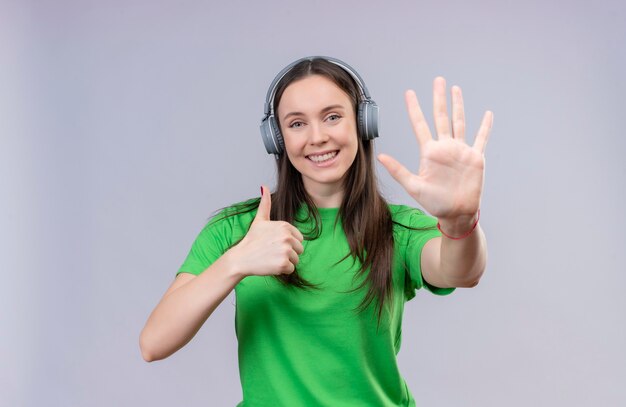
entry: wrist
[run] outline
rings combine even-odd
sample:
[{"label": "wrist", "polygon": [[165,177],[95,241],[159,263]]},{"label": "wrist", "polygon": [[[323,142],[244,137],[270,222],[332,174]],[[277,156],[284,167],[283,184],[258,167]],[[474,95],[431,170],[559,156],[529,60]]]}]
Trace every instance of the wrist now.
[{"label": "wrist", "polygon": [[477,227],[480,216],[480,209],[475,214],[458,216],[453,218],[439,218],[438,221],[437,226],[440,232],[446,237],[455,240],[460,240],[470,235],[475,229]]},{"label": "wrist", "polygon": [[230,276],[239,280],[241,280],[248,275],[245,271],[241,264],[241,262],[237,260],[241,257],[237,255],[237,245],[225,252],[221,259],[224,263],[225,269]]}]

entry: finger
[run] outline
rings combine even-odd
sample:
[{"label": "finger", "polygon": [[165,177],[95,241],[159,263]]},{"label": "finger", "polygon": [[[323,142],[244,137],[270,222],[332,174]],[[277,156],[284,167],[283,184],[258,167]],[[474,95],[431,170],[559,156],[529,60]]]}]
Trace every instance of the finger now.
[{"label": "finger", "polygon": [[289,266],[288,270],[286,270],[281,274],[292,274],[295,270],[295,264],[289,262]]},{"label": "finger", "polygon": [[401,184],[406,190],[410,183],[410,182],[414,175],[400,163],[396,160],[390,156],[385,154],[379,154],[378,159],[383,165],[395,180]]},{"label": "finger", "polygon": [[295,252],[299,255],[303,253],[304,252],[304,248],[301,242],[295,239],[294,239],[291,244],[292,247]]},{"label": "finger", "polygon": [[268,221],[270,220],[271,204],[271,195],[265,186],[261,186],[261,198],[258,210],[253,222],[261,220]]},{"label": "finger", "polygon": [[300,240],[293,236],[289,236],[287,240],[292,249],[297,253],[300,254],[304,251],[304,248]]},{"label": "finger", "polygon": [[297,253],[295,251],[291,250],[292,251],[289,251],[288,255],[290,263],[294,265],[295,267],[299,262],[299,257]]},{"label": "finger", "polygon": [[473,148],[484,154],[485,149],[493,124],[493,120],[494,116],[492,111],[487,111],[484,115],[478,132],[476,138],[474,142]]},{"label": "finger", "polygon": [[295,271],[295,267],[297,263],[299,260],[296,255],[295,263],[290,254],[289,256],[288,254],[287,261],[281,261],[281,263],[278,268],[278,274],[291,274]]},{"label": "finger", "polygon": [[305,239],[304,238],[302,234],[295,226],[291,225],[290,231],[294,238],[301,242]]},{"label": "finger", "polygon": [[446,102],[446,83],[444,77],[438,77],[434,79],[433,88],[433,97],[434,107],[433,111],[437,135],[439,140],[452,138]]},{"label": "finger", "polygon": [[465,119],[464,106],[461,88],[457,86],[453,86],[451,89],[452,101],[452,134],[453,138],[463,141],[465,140]]},{"label": "finger", "polygon": [[432,140],[432,136],[419,104],[416,94],[413,90],[407,90],[405,93],[405,100],[410,121],[415,135],[420,146],[420,147],[427,142]]}]

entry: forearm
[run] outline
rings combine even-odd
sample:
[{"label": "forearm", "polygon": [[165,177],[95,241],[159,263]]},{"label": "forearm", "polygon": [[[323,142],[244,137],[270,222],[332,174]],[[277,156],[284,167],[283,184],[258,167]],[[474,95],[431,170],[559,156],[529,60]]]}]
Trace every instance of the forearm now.
[{"label": "forearm", "polygon": [[[441,241],[440,262],[440,269],[441,276],[450,286],[459,287],[472,287],[476,285],[480,279],[485,269],[487,258],[487,248],[485,236],[479,224],[477,224],[475,229],[466,237],[456,240],[443,236]],[[457,236],[470,229],[462,223],[440,222],[442,230],[451,236]],[[470,222],[469,227],[474,226]]]},{"label": "forearm", "polygon": [[181,348],[193,338],[203,324],[217,307],[243,278],[234,268],[228,251],[213,264],[207,270],[165,296],[153,311],[140,335],[140,345],[144,359],[150,361],[163,359],[169,356]]}]

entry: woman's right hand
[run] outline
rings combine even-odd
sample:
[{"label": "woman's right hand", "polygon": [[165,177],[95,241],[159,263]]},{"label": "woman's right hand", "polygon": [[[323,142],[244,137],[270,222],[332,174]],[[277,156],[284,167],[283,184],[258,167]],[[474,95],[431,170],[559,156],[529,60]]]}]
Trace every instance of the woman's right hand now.
[{"label": "woman's right hand", "polygon": [[257,213],[245,237],[229,251],[236,268],[243,275],[268,275],[291,274],[294,270],[299,261],[299,255],[303,253],[303,236],[296,227],[285,221],[270,221],[271,201],[271,196],[266,187],[261,186],[262,194]]}]

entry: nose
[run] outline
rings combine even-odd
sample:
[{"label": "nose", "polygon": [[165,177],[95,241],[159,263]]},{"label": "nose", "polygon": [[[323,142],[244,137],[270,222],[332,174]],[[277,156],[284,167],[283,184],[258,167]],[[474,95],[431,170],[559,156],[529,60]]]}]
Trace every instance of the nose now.
[{"label": "nose", "polygon": [[309,142],[310,144],[317,145],[322,144],[328,141],[329,137],[325,130],[321,124],[312,124],[310,127]]}]

